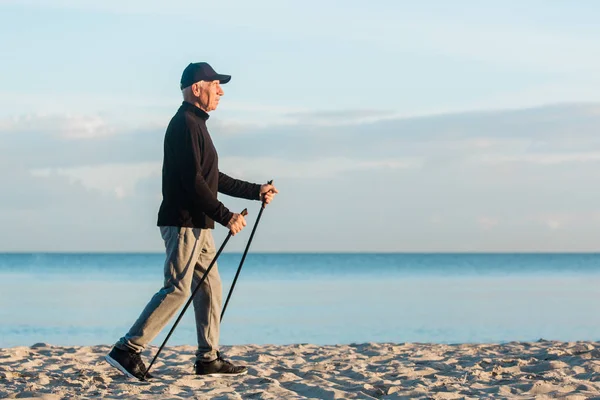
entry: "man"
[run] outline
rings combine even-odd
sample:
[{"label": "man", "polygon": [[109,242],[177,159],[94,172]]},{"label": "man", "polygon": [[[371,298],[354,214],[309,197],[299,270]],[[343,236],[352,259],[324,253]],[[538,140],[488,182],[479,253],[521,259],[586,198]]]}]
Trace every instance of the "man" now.
[{"label": "man", "polygon": [[[141,351],[154,339],[187,300],[216,254],[212,233],[215,221],[228,228],[234,236],[246,226],[245,218],[240,214],[232,212],[217,199],[217,192],[240,198],[264,201],[268,205],[278,191],[272,184],[259,185],[232,178],[219,171],[217,153],[206,126],[209,112],[216,109],[223,92],[221,85],[229,82],[232,76],[217,74],[208,63],[190,63],[182,73],[181,85],[184,101],[170,122],[165,134],[162,179],[163,200],[159,210],[157,223],[166,247],[166,258],[164,268],[164,285],[152,298],[127,334],[120,339],[105,358],[112,365],[130,377],[142,379],[147,369],[140,356]],[[196,353],[195,373],[199,375],[237,375],[247,373],[247,367],[236,366],[222,358],[218,348],[222,294],[220,279],[216,262],[193,300],[198,342],[198,349]]]}]

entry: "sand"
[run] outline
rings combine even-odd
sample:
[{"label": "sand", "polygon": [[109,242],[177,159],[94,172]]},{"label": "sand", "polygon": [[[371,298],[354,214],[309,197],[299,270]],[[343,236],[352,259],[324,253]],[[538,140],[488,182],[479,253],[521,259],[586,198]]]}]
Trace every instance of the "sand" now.
[{"label": "sand", "polygon": [[[109,346],[62,347],[39,343],[32,346],[0,349],[0,398],[75,399],[98,398],[109,399],[410,399],[600,399],[600,342],[561,342],[540,340],[536,342],[515,342],[504,344],[466,344],[450,345],[407,343],[399,344],[375,343],[329,346],[302,344],[281,346],[271,345],[224,346],[221,350],[227,359],[250,366],[246,376],[224,378],[196,377],[192,373],[194,347],[190,346],[166,347],[152,371],[159,378],[150,382],[141,382],[129,379],[105,362],[103,356],[110,350]],[[143,353],[147,364],[156,351],[156,347],[152,347]]]}]

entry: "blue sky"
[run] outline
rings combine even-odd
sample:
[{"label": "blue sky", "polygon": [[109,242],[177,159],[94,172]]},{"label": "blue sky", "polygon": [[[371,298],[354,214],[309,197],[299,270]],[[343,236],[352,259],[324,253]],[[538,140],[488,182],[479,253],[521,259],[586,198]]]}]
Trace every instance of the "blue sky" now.
[{"label": "blue sky", "polygon": [[[600,4],[592,1],[507,1],[495,4],[472,1],[293,2],[289,1],[225,2],[210,4],[194,1],[0,1],[0,166],[5,195],[0,210],[0,221],[5,226],[0,251],[162,251],[155,220],[160,198],[161,135],[181,100],[177,82],[187,62],[208,61],[219,71],[233,75],[219,109],[212,114],[209,126],[217,144],[223,171],[254,182],[274,178],[282,193],[265,216],[253,247],[257,251],[587,251],[600,249],[594,238],[600,234],[597,182],[600,147],[596,134],[600,121],[600,29],[596,22]],[[222,196],[224,203],[234,209],[247,206],[255,217],[259,205]],[[232,241],[231,250],[242,249],[248,232]],[[226,231],[218,227],[214,234],[221,239]]]}]

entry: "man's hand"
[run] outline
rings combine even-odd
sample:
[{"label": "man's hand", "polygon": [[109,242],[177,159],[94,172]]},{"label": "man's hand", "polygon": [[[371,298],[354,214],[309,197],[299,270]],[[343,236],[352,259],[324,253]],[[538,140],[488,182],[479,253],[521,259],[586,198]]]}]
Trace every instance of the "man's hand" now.
[{"label": "man's hand", "polygon": [[260,194],[260,198],[265,204],[269,204],[274,198],[278,191],[273,184],[263,184],[262,186],[261,184]]},{"label": "man's hand", "polygon": [[240,214],[236,213],[234,213],[232,217],[228,223],[227,226],[231,232],[234,236],[238,233],[246,226],[246,222],[244,216]]}]

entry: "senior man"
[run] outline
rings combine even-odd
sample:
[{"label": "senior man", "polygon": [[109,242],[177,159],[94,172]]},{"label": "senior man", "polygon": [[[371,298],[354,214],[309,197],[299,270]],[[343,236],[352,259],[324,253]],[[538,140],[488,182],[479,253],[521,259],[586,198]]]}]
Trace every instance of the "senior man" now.
[{"label": "senior man", "polygon": [[[215,221],[229,229],[234,236],[246,226],[245,218],[240,214],[232,212],[217,199],[217,192],[240,198],[263,201],[268,205],[278,191],[274,186],[268,184],[260,185],[232,178],[219,171],[217,153],[206,125],[210,112],[216,109],[224,93],[221,85],[230,81],[231,75],[217,74],[207,62],[189,63],[183,72],[181,79],[181,88],[184,100],[167,127],[164,142],[164,154],[162,174],[162,189],[163,199],[159,210],[157,223],[166,247],[166,258],[164,266],[164,285],[151,299],[127,334],[118,341],[105,358],[111,364],[129,377],[142,379],[147,369],[139,354],[160,332],[186,301],[198,283],[216,254],[212,231]],[[195,374],[226,376],[245,374],[248,369],[244,366],[236,366],[222,357],[218,349],[222,295],[222,286],[216,262],[193,300],[198,343],[195,365]]]}]

